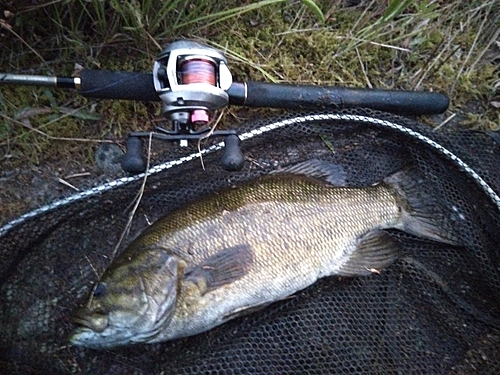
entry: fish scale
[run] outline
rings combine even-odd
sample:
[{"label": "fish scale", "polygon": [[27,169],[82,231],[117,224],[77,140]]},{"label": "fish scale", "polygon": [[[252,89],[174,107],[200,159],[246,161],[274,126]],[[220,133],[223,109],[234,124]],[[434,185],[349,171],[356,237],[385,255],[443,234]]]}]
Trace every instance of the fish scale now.
[{"label": "fish scale", "polygon": [[[400,217],[394,196],[383,185],[366,189],[340,189],[301,178],[288,186],[285,194],[278,190],[283,184],[282,179],[264,181],[247,191],[242,191],[244,205],[235,211],[220,210],[226,202],[206,203],[207,209],[219,205],[218,212],[207,211],[205,219],[175,232],[170,229],[177,226],[177,218],[173,216],[160,223],[150,235],[156,239],[158,245],[166,249],[173,249],[196,236],[199,246],[190,249],[185,261],[196,264],[224,249],[244,243],[249,245],[254,255],[253,263],[243,277],[212,292],[186,307],[187,311],[176,310],[168,330],[159,336],[160,340],[176,338],[188,333],[194,334],[223,323],[226,316],[233,316],[232,312],[243,307],[251,308],[267,301],[279,300],[310,285],[320,277],[334,273],[355,248],[355,239],[370,230],[393,226]],[[314,197],[314,203],[292,201],[298,197],[307,196]],[[192,217],[190,210],[200,210],[196,203],[187,209],[188,216]],[[267,194],[276,190],[280,193],[267,198],[269,202],[264,201]],[[186,325],[185,320],[192,322],[204,321],[202,326],[190,323]],[[205,302],[210,299],[217,307]],[[373,201],[374,196],[384,200]],[[353,210],[360,214],[350,215]]]}]

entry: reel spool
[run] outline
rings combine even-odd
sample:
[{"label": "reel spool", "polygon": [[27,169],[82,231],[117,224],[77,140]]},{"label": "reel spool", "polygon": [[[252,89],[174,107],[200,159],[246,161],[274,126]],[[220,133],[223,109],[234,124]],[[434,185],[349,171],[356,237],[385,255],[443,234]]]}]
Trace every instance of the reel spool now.
[{"label": "reel spool", "polygon": [[224,55],[219,51],[192,41],[183,40],[174,42],[162,51],[155,62],[153,68],[153,78],[155,89],[163,103],[163,114],[174,121],[189,122],[205,124],[210,120],[209,112],[229,105],[229,97],[226,91],[232,85],[232,76],[227,66],[227,61]]},{"label": "reel spool", "polygon": [[[206,136],[212,130],[207,126],[210,121],[210,112],[229,105],[229,96],[227,91],[232,84],[232,76],[227,66],[227,61],[222,52],[210,47],[188,40],[180,40],[172,43],[161,52],[153,66],[153,81],[155,89],[162,102],[162,109],[163,115],[172,121],[172,129],[155,128],[154,138],[165,140],[179,140],[181,146],[187,146],[188,140],[193,139],[197,140]],[[228,170],[238,170],[242,168],[244,161],[239,145],[239,139],[235,130],[217,130],[212,132],[210,136],[224,136],[225,149],[222,158],[222,167]],[[142,142],[129,138],[136,138],[149,137],[150,132],[135,132],[130,134],[127,144],[127,151],[122,162],[122,168],[126,171],[133,173],[143,172],[146,165],[142,158]]]}]

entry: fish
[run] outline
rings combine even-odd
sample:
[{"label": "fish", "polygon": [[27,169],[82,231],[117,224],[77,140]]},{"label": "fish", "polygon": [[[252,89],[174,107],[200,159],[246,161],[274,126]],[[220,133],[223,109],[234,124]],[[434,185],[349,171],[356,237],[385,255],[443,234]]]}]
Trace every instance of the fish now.
[{"label": "fish", "polygon": [[453,245],[457,244],[457,237],[443,224],[446,218],[439,208],[439,201],[429,189],[429,183],[416,166],[403,168],[374,185],[363,187],[346,187],[345,172],[341,166],[323,160],[313,159],[215,192],[183,206],[155,222],[142,233],[112,262],[95,285],[86,303],[74,312],[72,321],[76,326],[69,339],[72,345],[95,349],[111,349],[132,344],[161,342],[199,334],[235,318],[261,309],[276,301],[284,299],[328,276],[355,277],[378,273],[396,261],[400,255],[402,244],[386,229],[397,229],[425,239]]}]

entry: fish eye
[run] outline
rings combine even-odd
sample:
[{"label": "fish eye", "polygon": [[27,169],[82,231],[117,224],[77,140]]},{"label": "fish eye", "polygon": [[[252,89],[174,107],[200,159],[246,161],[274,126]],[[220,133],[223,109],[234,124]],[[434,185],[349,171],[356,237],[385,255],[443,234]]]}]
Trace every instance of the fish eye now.
[{"label": "fish eye", "polygon": [[106,283],[101,282],[101,283],[98,284],[93,293],[94,298],[95,297],[99,297],[103,296],[106,292],[107,290]]}]

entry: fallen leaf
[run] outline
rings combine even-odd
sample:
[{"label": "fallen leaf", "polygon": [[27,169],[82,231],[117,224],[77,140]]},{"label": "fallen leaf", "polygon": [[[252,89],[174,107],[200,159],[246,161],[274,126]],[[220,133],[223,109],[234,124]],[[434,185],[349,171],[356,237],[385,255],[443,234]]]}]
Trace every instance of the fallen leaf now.
[{"label": "fallen leaf", "polygon": [[102,117],[103,116],[98,113],[89,111],[82,109],[75,109],[63,107],[59,107],[59,111],[64,114],[67,114],[73,117],[75,117],[84,120],[94,120],[96,121],[101,119]]},{"label": "fallen leaf", "polygon": [[40,115],[48,114],[54,111],[50,108],[46,107],[42,107],[40,108],[24,108],[17,112],[14,117],[17,120],[21,120],[31,118]]}]

